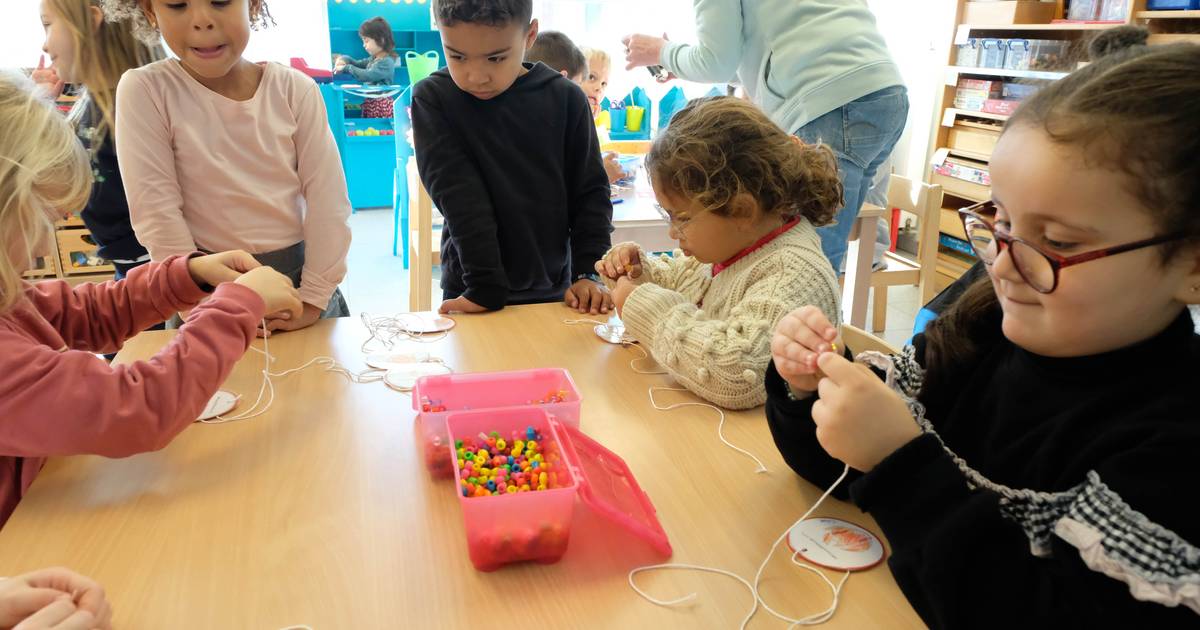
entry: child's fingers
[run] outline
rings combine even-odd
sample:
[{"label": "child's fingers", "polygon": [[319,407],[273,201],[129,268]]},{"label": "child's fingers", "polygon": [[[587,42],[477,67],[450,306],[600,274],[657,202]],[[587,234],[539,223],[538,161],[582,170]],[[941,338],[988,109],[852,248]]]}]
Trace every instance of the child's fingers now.
[{"label": "child's fingers", "polygon": [[826,352],[817,357],[817,367],[828,377],[825,379],[844,385],[848,385],[863,376],[860,366],[833,352]]},{"label": "child's fingers", "polygon": [[833,342],[837,335],[837,330],[830,322],[827,316],[819,309],[815,307],[809,306],[801,309],[800,316],[810,328],[826,342]]},{"label": "child's fingers", "polygon": [[52,630],[93,630],[96,626],[95,616],[85,610],[76,610],[76,612],[57,624],[52,626]]},{"label": "child's fingers", "polygon": [[63,595],[54,601],[26,618],[20,623],[13,627],[13,630],[39,630],[45,628],[53,628],[73,615],[77,609],[69,595]]},{"label": "child's fingers", "polygon": [[[803,347],[810,352],[818,354],[830,350],[832,346],[806,323],[798,318],[787,317],[778,325],[775,337],[782,337],[786,340],[791,341]],[[798,356],[792,358],[801,359]]]},{"label": "child's fingers", "polygon": [[636,263],[632,264],[628,267],[628,273],[629,277],[635,279],[641,277],[642,273],[642,265]]}]

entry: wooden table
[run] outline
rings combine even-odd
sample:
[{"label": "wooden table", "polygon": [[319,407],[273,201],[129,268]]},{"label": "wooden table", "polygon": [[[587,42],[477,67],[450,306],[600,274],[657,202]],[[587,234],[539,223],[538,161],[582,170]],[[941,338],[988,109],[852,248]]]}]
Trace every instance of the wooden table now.
[{"label": "wooden table", "polygon": [[[638,583],[663,599],[697,591],[698,603],[677,609],[660,608],[637,597],[625,582],[630,568],[661,561],[639,542],[577,507],[570,549],[558,565],[514,565],[492,573],[476,572],[469,563],[459,505],[450,484],[428,479],[414,445],[410,399],[379,384],[354,385],[341,376],[314,368],[277,380],[276,402],[267,414],[241,423],[191,426],[163,451],[119,460],[85,456],[52,459],[0,535],[0,576],[56,564],[71,566],[103,582],[115,607],[117,628],[204,628],[274,630],[296,623],[321,629],[522,627],[529,628],[735,628],[752,603],[747,589],[726,576],[669,570],[640,576]],[[705,409],[656,412],[647,400],[646,387],[671,383],[666,377],[634,374],[627,366],[635,351],[601,342],[588,326],[562,323],[577,315],[559,305],[536,305],[479,316],[459,316],[457,327],[443,341],[423,346],[462,372],[554,366],[569,368],[583,395],[582,422],[586,432],[625,458],[653,503],[674,547],[673,561],[721,567],[751,579],[770,543],[822,493],[787,470],[773,445],[761,410],[728,414],[726,436],[764,459],[770,474],[754,474],[751,461],[719,444],[716,414]],[[922,626],[883,565],[851,576],[829,628]],[[280,371],[324,354],[361,370],[362,324],[353,317],[274,337],[270,346]],[[762,593],[774,607],[795,617],[821,611],[830,603],[829,590],[817,577],[789,565],[787,551],[778,552],[764,575]],[[224,387],[252,397],[260,384],[261,354],[248,352]],[[140,334],[117,358],[124,362],[150,357],[173,332]],[[817,511],[879,530],[870,517],[832,498]],[[760,609],[751,628],[783,628]],[[667,392],[661,402],[693,400],[689,394]]]}]

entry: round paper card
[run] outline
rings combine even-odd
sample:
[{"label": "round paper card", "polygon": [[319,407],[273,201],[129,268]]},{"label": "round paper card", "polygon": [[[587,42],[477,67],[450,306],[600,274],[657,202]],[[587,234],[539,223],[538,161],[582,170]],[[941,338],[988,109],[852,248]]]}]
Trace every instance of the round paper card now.
[{"label": "round paper card", "polygon": [[396,365],[387,370],[385,377],[386,383],[393,387],[410,391],[415,385],[416,380],[422,376],[448,374],[452,371],[449,367],[441,363],[412,363],[404,365]]},{"label": "round paper card", "polygon": [[812,518],[801,522],[790,530],[787,539],[789,547],[802,559],[812,564],[830,569],[844,571],[856,571],[870,568],[880,563],[885,555],[883,545],[877,536],[864,528],[846,521],[830,518]]},{"label": "round paper card", "polygon": [[396,317],[397,323],[409,333],[418,334],[444,332],[453,328],[455,324],[454,319],[430,312],[420,312],[400,315]]},{"label": "round paper card", "polygon": [[206,406],[201,412],[197,418],[198,421],[205,421],[212,420],[231,411],[237,406],[239,399],[238,395],[224,390],[218,390],[210,399]]},{"label": "round paper card", "polygon": [[417,351],[410,352],[396,351],[382,351],[369,354],[366,358],[366,364],[373,368],[388,370],[397,367],[401,367],[416,363],[423,363],[429,360],[429,353]]}]

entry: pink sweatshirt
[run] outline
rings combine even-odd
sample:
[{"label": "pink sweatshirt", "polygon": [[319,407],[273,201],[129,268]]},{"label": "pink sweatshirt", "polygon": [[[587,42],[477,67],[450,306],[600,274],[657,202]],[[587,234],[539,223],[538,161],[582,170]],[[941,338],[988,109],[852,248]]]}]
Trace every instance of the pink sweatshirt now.
[{"label": "pink sweatshirt", "polygon": [[324,102],[316,83],[298,71],[273,63],[266,64],[256,94],[246,102],[234,101],[207,89],[187,73],[176,59],[168,59],[125,72],[117,88],[117,126],[115,142],[132,221],[138,238],[156,261],[201,249],[216,252],[237,249],[263,254],[306,241],[306,259],[302,272],[300,291],[302,301],[323,308],[346,273],[346,257],[351,237],[347,222],[351,209],[337,145],[328,124]]},{"label": "pink sweatshirt", "polygon": [[[0,315],[0,471],[0,526],[6,521],[48,457],[77,454],[124,457],[161,448],[193,422],[255,337],[255,327],[265,313],[265,302],[251,289],[232,283],[221,283],[206,302],[195,305],[208,295],[191,278],[185,257],[174,257],[134,269],[124,281],[81,285],[73,289],[64,281],[45,281],[26,286],[25,298],[12,310]],[[153,358],[126,365],[110,365],[92,353],[115,352],[127,339],[176,312],[194,307],[191,315],[176,337]]]}]

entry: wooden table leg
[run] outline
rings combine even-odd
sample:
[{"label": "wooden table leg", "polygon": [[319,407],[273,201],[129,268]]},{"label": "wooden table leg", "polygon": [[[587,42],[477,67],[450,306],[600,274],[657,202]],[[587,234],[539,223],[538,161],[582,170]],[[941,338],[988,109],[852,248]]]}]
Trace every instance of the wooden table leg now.
[{"label": "wooden table leg", "polygon": [[856,218],[858,238],[849,241],[846,256],[846,269],[842,300],[842,321],[865,330],[871,272],[875,245],[875,238],[878,216],[860,216]]}]

